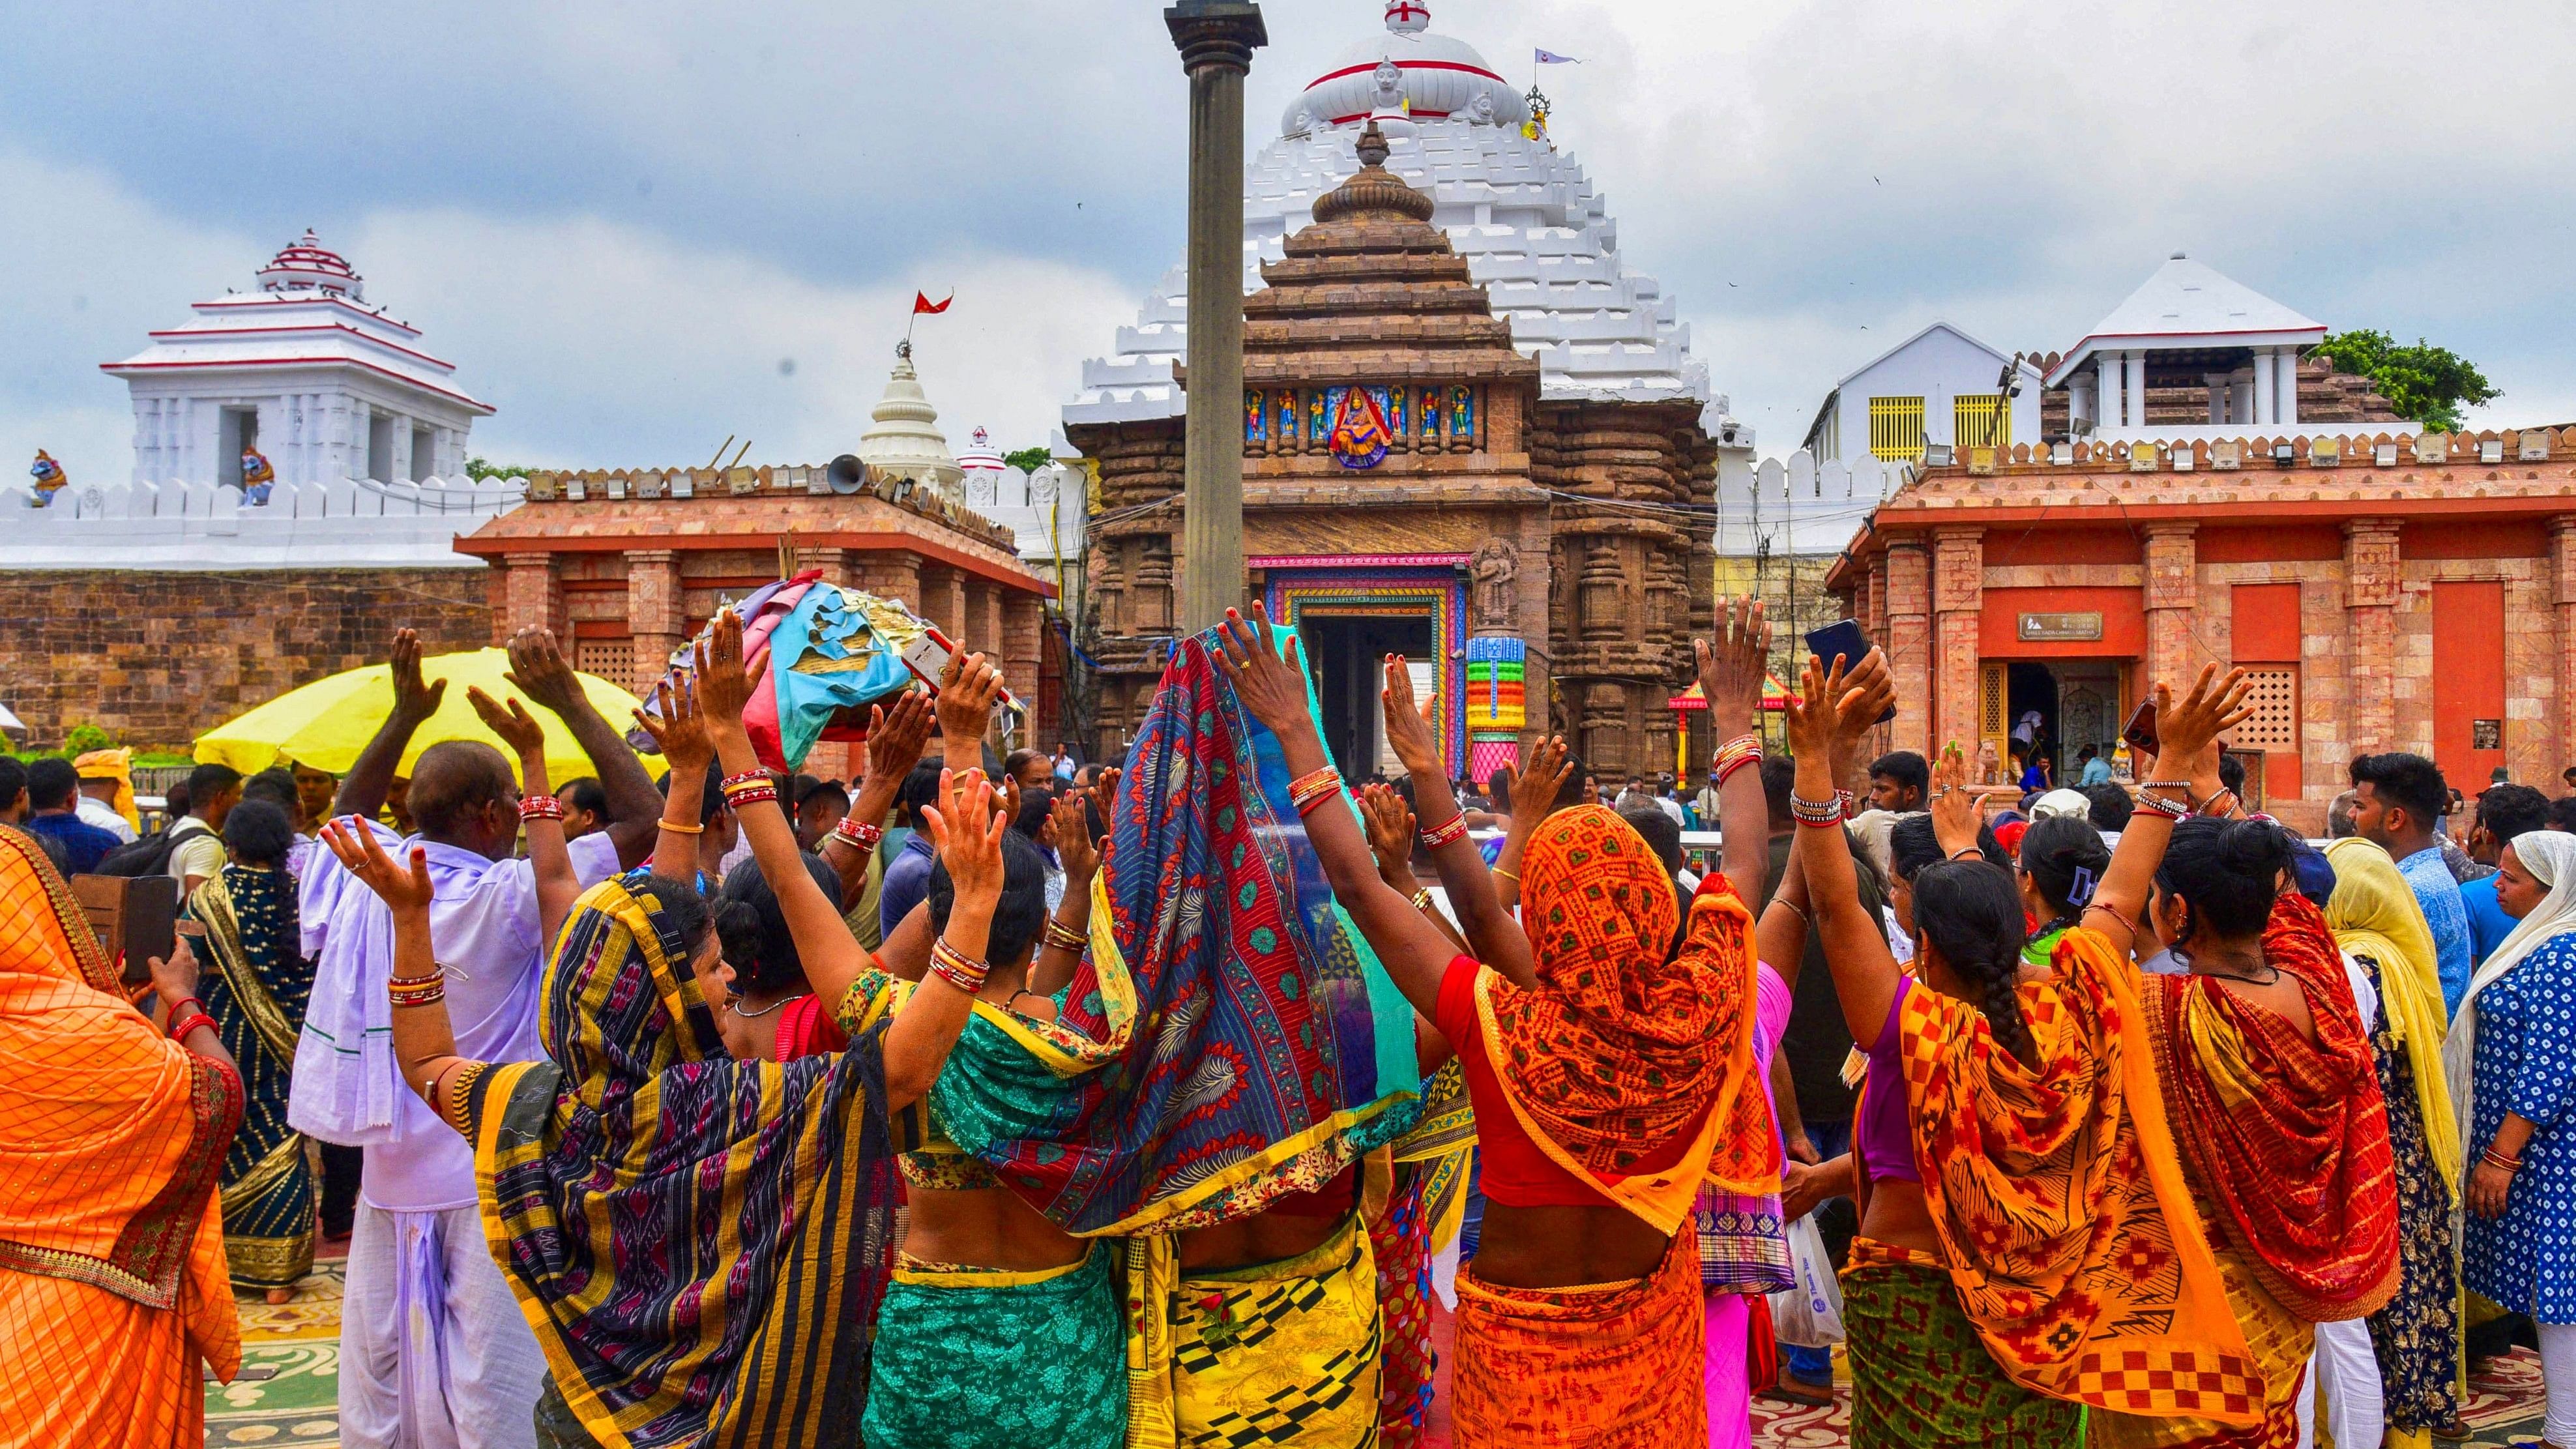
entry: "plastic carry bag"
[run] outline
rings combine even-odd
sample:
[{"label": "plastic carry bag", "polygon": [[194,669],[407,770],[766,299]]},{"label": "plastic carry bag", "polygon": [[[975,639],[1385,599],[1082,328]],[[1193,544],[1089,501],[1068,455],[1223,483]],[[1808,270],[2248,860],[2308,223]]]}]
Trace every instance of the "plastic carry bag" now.
[{"label": "plastic carry bag", "polygon": [[1796,1281],[1793,1287],[1769,1294],[1775,1336],[1780,1343],[1810,1348],[1824,1348],[1843,1343],[1846,1337],[1839,1284],[1811,1213],[1792,1222],[1787,1229],[1787,1242]]}]

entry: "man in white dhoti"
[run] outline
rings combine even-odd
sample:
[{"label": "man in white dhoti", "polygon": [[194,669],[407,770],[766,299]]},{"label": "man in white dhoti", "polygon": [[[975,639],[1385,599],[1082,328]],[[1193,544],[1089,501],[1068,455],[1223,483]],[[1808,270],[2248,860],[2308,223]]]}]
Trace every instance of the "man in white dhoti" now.
[{"label": "man in white dhoti", "polygon": [[[533,1410],[545,1369],[540,1350],[483,1240],[471,1149],[402,1083],[392,1052],[386,984],[392,963],[392,919],[380,900],[326,852],[317,852],[300,888],[304,949],[317,960],[315,985],[295,1064],[288,1120],[323,1140],[364,1147],[366,1162],[348,1263],[339,1371],[340,1441],[351,1449],[523,1449],[534,1444]],[[412,766],[409,806],[436,890],[432,915],[459,1052],[496,1063],[541,1057],[537,1026],[544,951],[532,865],[516,856],[520,792],[501,753],[477,741],[434,742]],[[526,630],[510,643],[514,683],[534,702],[557,712],[583,746],[608,797],[609,828],[571,842],[572,864],[585,887],[644,860],[651,848],[662,799],[634,753],[587,701],[549,633]],[[372,821],[412,736],[436,709],[445,683],[423,681],[417,638],[398,633],[393,658],[395,709],[344,780],[332,812]]]}]

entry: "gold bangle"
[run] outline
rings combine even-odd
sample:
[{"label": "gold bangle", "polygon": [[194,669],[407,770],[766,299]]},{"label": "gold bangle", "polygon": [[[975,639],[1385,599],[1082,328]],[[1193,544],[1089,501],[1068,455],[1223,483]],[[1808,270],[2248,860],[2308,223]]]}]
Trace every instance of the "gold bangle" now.
[{"label": "gold bangle", "polygon": [[1498,866],[1488,868],[1491,875],[1503,877],[1510,880],[1517,886],[1520,882],[1520,877],[1518,873]]},{"label": "gold bangle", "polygon": [[1812,920],[1807,911],[1782,895],[1775,895],[1774,899],[1776,903],[1789,909],[1799,917],[1802,922],[1811,926]]},{"label": "gold bangle", "polygon": [[686,824],[664,819],[658,822],[660,830],[678,834],[693,836],[702,835],[705,830],[704,823]]},{"label": "gold bangle", "polygon": [[1421,888],[1416,891],[1411,899],[1411,906],[1418,911],[1422,911],[1430,909],[1432,905],[1432,898],[1428,888]]}]

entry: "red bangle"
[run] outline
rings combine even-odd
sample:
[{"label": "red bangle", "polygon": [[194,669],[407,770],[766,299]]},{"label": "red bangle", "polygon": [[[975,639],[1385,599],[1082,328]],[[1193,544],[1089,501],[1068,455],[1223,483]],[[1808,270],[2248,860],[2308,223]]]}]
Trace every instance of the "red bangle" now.
[{"label": "red bangle", "polygon": [[200,1011],[173,1021],[169,1029],[169,1037],[175,1041],[181,1041],[201,1025],[219,1031],[218,1023],[207,1013]]},{"label": "red bangle", "polygon": [[1420,831],[1421,843],[1428,849],[1436,850],[1463,838],[1468,829],[1462,811],[1442,826]]},{"label": "red bangle", "polygon": [[748,804],[777,801],[780,797],[776,788],[773,784],[761,784],[727,788],[724,792],[727,805],[737,810]]},{"label": "red bangle", "polygon": [[770,784],[772,777],[764,767],[755,769],[726,777],[719,781],[719,791],[729,791],[735,786],[756,781]]},{"label": "red bangle", "polygon": [[881,843],[884,832],[883,826],[860,821],[855,817],[845,816],[835,827],[833,835],[852,847],[863,850],[871,850]]},{"label": "red bangle", "polygon": [[553,796],[543,794],[524,797],[519,804],[519,814],[523,822],[544,819],[562,820],[566,818],[566,810],[561,801]]}]

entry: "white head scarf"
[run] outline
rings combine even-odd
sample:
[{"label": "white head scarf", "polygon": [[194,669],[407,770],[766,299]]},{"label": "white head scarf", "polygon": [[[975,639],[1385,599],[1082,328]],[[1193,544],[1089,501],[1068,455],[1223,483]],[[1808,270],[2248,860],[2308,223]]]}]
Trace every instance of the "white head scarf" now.
[{"label": "white head scarf", "polygon": [[2476,971],[2454,1018],[2443,1050],[2445,1071],[2458,1121],[2464,1153],[2472,1140],[2474,1099],[2473,1068],[2477,1018],[2476,1003],[2483,991],[2556,936],[2576,931],[2576,834],[2542,829],[2518,835],[2509,843],[2523,868],[2549,892],[2515,927]]}]

